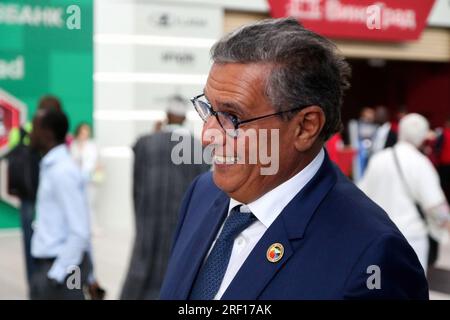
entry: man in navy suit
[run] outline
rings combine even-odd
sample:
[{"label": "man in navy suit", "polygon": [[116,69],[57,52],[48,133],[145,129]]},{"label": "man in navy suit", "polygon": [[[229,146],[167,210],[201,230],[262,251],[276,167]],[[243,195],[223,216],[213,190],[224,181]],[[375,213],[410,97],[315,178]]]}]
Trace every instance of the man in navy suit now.
[{"label": "man in navy suit", "polygon": [[[428,289],[425,276],[417,257],[403,236],[389,219],[385,212],[362,193],[331,163],[323,147],[327,139],[341,128],[340,111],[344,91],[348,86],[350,68],[330,41],[304,28],[293,19],[263,20],[243,27],[221,39],[212,49],[213,64],[203,94],[191,100],[204,122],[203,141],[213,151],[214,171],[197,177],[185,195],[169,264],[160,295],[161,299],[414,299],[428,299]],[[271,153],[272,171],[265,159],[249,160],[264,147]],[[264,130],[272,133],[265,140],[258,134]],[[257,148],[252,148],[250,141],[255,135]]]}]

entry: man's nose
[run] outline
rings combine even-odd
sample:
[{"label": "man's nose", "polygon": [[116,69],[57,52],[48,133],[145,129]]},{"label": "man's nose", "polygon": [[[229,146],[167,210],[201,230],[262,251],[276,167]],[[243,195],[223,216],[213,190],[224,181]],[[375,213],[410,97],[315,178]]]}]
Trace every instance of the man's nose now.
[{"label": "man's nose", "polygon": [[202,143],[203,147],[205,147],[213,143],[215,144],[222,145],[224,144],[225,139],[223,130],[215,116],[210,116],[204,124],[203,126],[202,137]]}]

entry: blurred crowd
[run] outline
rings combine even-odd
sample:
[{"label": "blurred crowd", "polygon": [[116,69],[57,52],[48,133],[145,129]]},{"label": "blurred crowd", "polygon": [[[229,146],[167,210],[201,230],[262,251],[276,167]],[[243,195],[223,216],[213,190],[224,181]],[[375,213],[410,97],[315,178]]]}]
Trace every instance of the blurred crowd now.
[{"label": "blurred crowd", "polygon": [[361,108],[359,119],[350,119],[346,131],[331,138],[326,145],[330,156],[342,170],[346,174],[375,202],[384,209],[406,238],[415,251],[425,271],[437,262],[439,251],[439,244],[447,241],[450,226],[449,217],[450,211],[448,203],[450,198],[449,182],[450,152],[450,116],[442,126],[431,130],[428,119],[416,113],[409,113],[403,108],[392,118],[387,108],[383,106]]},{"label": "blurred crowd", "polygon": [[[96,225],[94,214],[95,189],[102,177],[97,148],[91,137],[91,126],[85,122],[78,124],[73,135],[68,132],[69,122],[63,110],[62,103],[57,97],[48,95],[41,98],[32,121],[10,131],[9,136],[9,153],[5,156],[8,160],[8,192],[20,200],[20,212],[27,280],[29,297],[33,299],[80,299],[87,295],[93,299],[102,298],[106,292],[98,285],[94,272],[93,255],[90,240],[91,228]],[[67,269],[72,266],[81,266],[83,286],[79,285],[79,290],[70,290],[63,284],[67,279]]]},{"label": "blurred crowd", "polygon": [[[32,299],[104,299],[106,292],[98,283],[94,270],[94,259],[91,236],[101,232],[95,213],[97,189],[104,180],[104,171],[100,161],[98,149],[93,139],[91,126],[86,122],[79,123],[72,134],[68,131],[69,121],[58,98],[50,95],[40,98],[33,120],[9,132],[8,174],[8,193],[19,198],[28,295]],[[166,120],[157,123],[153,133],[140,137],[134,145],[133,195],[135,214],[135,241],[128,272],[121,295],[121,299],[157,299],[168,260],[172,236],[177,221],[179,206],[185,191],[193,179],[202,172],[209,170],[209,166],[205,164],[178,166],[171,161],[172,149],[177,142],[171,139],[173,132],[182,127],[186,118],[187,102],[177,94],[169,99],[166,110]],[[77,265],[81,273],[80,286],[68,289],[67,284],[76,273],[67,270]],[[201,142],[190,135],[191,145]]]}]

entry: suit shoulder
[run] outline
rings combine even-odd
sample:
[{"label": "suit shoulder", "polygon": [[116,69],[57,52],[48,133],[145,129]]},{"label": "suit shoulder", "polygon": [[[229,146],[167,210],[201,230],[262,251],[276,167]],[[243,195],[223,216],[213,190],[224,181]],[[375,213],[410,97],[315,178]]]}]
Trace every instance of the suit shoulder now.
[{"label": "suit shoulder", "polygon": [[140,136],[136,141],[134,144],[134,149],[141,147],[141,146],[146,144],[149,140],[151,140],[152,135],[148,134],[149,135]]},{"label": "suit shoulder", "polygon": [[202,211],[199,209],[205,209],[205,213],[217,198],[223,193],[215,184],[212,177],[212,172],[208,171],[199,175],[195,179],[191,184],[188,191],[187,191],[183,202],[186,206],[183,206],[185,211],[189,212],[191,208],[195,208],[195,214]]},{"label": "suit shoulder", "polygon": [[213,177],[213,173],[212,171],[208,171],[198,176],[195,187],[194,193],[205,194],[212,194],[210,193],[216,194],[223,191],[218,188],[214,182]]},{"label": "suit shoulder", "polygon": [[171,140],[171,136],[169,132],[158,132],[150,134],[149,134],[139,137],[136,141],[132,149],[136,152],[152,150],[156,148],[156,149],[160,149],[164,146],[168,146],[169,145],[165,142],[170,142]]},{"label": "suit shoulder", "polygon": [[390,233],[399,235],[403,237],[398,229],[390,219],[386,212],[368,197],[352,182],[346,177],[341,174],[338,177],[337,182],[329,194],[327,200],[332,208],[339,212],[339,219],[346,221],[350,227],[355,227],[368,235],[373,235],[373,236],[386,233]]},{"label": "suit shoulder", "polygon": [[385,233],[379,235],[364,250],[354,265],[346,281],[346,289],[344,295],[346,299],[409,299],[428,300],[428,284],[423,270],[414,251],[401,234]]}]

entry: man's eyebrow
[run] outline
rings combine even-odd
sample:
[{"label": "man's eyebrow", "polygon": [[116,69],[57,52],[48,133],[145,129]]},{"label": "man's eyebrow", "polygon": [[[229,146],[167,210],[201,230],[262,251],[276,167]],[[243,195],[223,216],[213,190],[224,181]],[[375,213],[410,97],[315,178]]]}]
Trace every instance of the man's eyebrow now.
[{"label": "man's eyebrow", "polygon": [[211,105],[213,108],[213,109],[218,107],[222,109],[227,109],[232,111],[240,115],[245,115],[245,114],[244,110],[240,107],[240,105],[232,101],[228,101],[218,102],[217,105],[213,106],[210,100],[207,95],[206,90],[206,88],[204,88],[203,93],[206,99]]},{"label": "man's eyebrow", "polygon": [[242,109],[237,103],[229,101],[224,101],[226,102],[220,102],[218,103],[218,107],[236,112],[237,113],[242,114],[244,113]]}]

